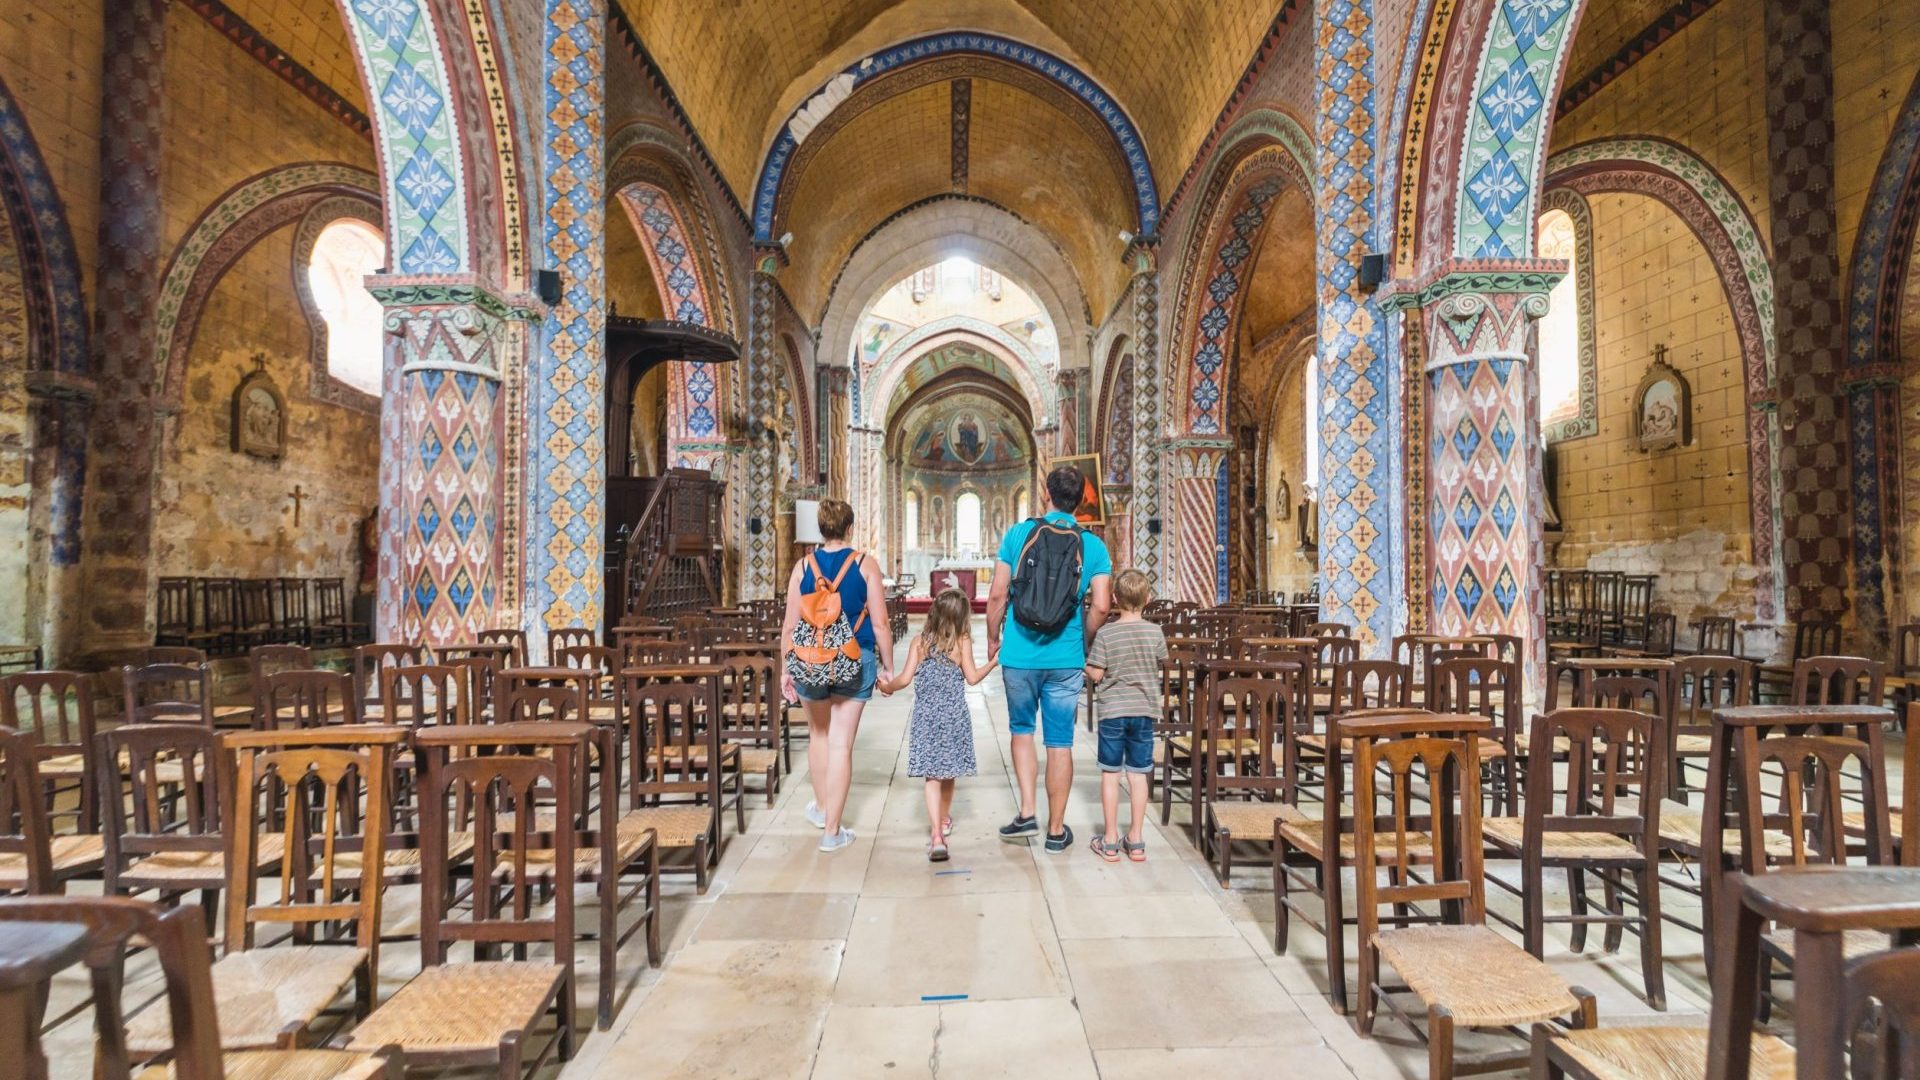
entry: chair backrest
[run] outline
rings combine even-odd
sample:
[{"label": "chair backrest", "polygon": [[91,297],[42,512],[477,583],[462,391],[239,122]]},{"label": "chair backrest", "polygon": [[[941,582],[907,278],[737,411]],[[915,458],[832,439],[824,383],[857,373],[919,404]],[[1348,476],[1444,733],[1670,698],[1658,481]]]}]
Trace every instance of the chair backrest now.
[{"label": "chair backrest", "polygon": [[262,700],[268,676],[280,671],[311,670],[315,668],[311,649],[305,646],[288,644],[255,645],[248,653],[250,684],[255,704],[255,727],[262,726],[261,718],[265,710]]},{"label": "chair backrest", "polygon": [[[369,952],[370,970],[377,971],[385,838],[389,817],[392,756],[407,743],[408,731],[395,727],[361,725],[321,729],[235,733],[226,737],[225,745],[233,755],[234,808],[231,816],[225,944],[229,953],[254,947],[254,927],[261,923],[303,925],[352,921],[355,945]],[[263,838],[277,834],[284,838],[284,852],[271,898],[263,897],[259,852]],[[357,851],[359,872],[342,872],[344,857]]]},{"label": "chair backrest", "polygon": [[211,699],[211,672],[208,664],[202,662],[194,665],[176,664],[155,664],[137,668],[129,666],[122,669],[124,700],[123,722],[128,724],[175,723],[195,724],[211,729],[214,723]]},{"label": "chair backrest", "polygon": [[1659,806],[1665,790],[1666,760],[1659,748],[1659,716],[1634,709],[1575,707],[1533,716],[1529,736],[1529,746],[1549,747],[1564,739],[1568,748],[1564,782],[1557,782],[1555,768],[1529,768],[1526,778],[1525,828],[1530,843],[1544,832],[1592,833],[1616,836],[1631,841],[1646,854],[1653,854],[1649,844],[1657,841]]},{"label": "chair backrest", "polygon": [[721,739],[772,747],[778,744],[781,691],[778,665],[772,657],[761,655],[734,655],[724,661],[725,672],[720,681],[721,712]]},{"label": "chair backrest", "polygon": [[[1794,865],[1843,864],[1847,861],[1847,830],[1844,808],[1849,801],[1858,800],[1863,808],[1866,862],[1876,865],[1890,864],[1892,847],[1888,831],[1888,800],[1883,763],[1868,742],[1839,735],[1801,734],[1771,734],[1756,739],[1754,756],[1742,762],[1748,791],[1759,791],[1766,828],[1785,832],[1792,852],[1787,855],[1768,854],[1770,862]],[[1762,785],[1762,777],[1778,776],[1778,784]]]},{"label": "chair backrest", "polygon": [[559,650],[576,646],[593,646],[598,644],[593,629],[581,627],[549,628],[547,648],[550,661],[557,663],[556,655]]},{"label": "chair backrest", "polygon": [[1292,801],[1292,775],[1282,742],[1291,726],[1295,696],[1280,679],[1234,675],[1210,681],[1207,704],[1209,738],[1213,746],[1230,739],[1251,741],[1251,747],[1239,743],[1231,756],[1235,768],[1210,772],[1207,779],[1214,791],[1261,798]]},{"label": "chair backrest", "polygon": [[311,578],[316,614],[316,621],[322,623],[337,623],[346,619],[346,610],[343,581],[339,578]]},{"label": "chair backrest", "polygon": [[1191,733],[1194,727],[1194,713],[1192,705],[1198,685],[1198,669],[1201,659],[1199,651],[1190,645],[1175,646],[1169,642],[1166,659],[1161,666],[1161,696],[1163,708],[1161,719],[1163,733],[1179,735]]},{"label": "chair backrest", "polygon": [[1588,608],[1608,617],[1617,617],[1621,611],[1621,601],[1624,579],[1622,573],[1609,571],[1588,571]]},{"label": "chair backrest", "polygon": [[1341,636],[1318,636],[1318,644],[1314,654],[1314,662],[1311,678],[1314,687],[1330,690],[1334,682],[1336,670],[1340,665],[1358,660],[1358,644],[1356,640]]},{"label": "chair backrest", "polygon": [[442,665],[456,670],[466,685],[470,720],[476,723],[491,721],[495,715],[493,695],[500,666],[494,657],[485,655],[464,656],[466,657],[443,658]]},{"label": "chair backrest", "polygon": [[1407,665],[1391,660],[1355,660],[1336,666],[1330,712],[1334,716],[1361,709],[1407,708],[1411,705],[1412,677]]},{"label": "chair backrest", "polygon": [[384,669],[381,695],[385,706],[383,719],[385,723],[413,728],[469,724],[475,721],[472,680],[466,671],[455,662],[436,665],[418,665]]},{"label": "chair backrest", "polygon": [[1520,689],[1515,664],[1482,656],[1470,657],[1463,656],[1444,660],[1434,668],[1433,682],[1429,687],[1430,707],[1441,713],[1469,713],[1486,717],[1498,727],[1517,731],[1520,706]]},{"label": "chair backrest", "polygon": [[1796,661],[1806,658],[1839,654],[1841,639],[1841,628],[1837,622],[1827,619],[1804,619],[1796,624],[1792,660]]},{"label": "chair backrest", "polygon": [[433,663],[431,652],[423,646],[400,644],[368,644],[356,647],[353,654],[352,677],[353,693],[363,705],[380,703],[381,673],[386,667],[417,666]]},{"label": "chair backrest", "polygon": [[208,631],[230,631],[236,627],[238,583],[232,578],[204,578],[197,581],[200,598],[200,627]]},{"label": "chair backrest", "polygon": [[[1870,1027],[1879,1040],[1870,1057],[1863,1042],[1852,1046],[1853,1075],[1885,1078],[1920,1077],[1920,949],[1907,947],[1860,957],[1847,963],[1842,981],[1846,996],[1844,1033],[1853,1034]],[[1841,1060],[1844,1047],[1818,1052],[1815,1060]],[[1801,1054],[1817,1053],[1802,1043]],[[1809,1032],[1797,1036],[1803,1040],[1818,1037]]]},{"label": "chair backrest", "polygon": [[275,672],[266,676],[259,695],[260,707],[256,708],[253,727],[261,732],[282,729],[314,729],[340,724],[358,724],[361,719],[361,704],[352,677],[343,672],[310,669]]},{"label": "chair backrest", "polygon": [[278,625],[287,629],[303,629],[308,625],[310,612],[308,583],[305,579],[293,577],[280,577],[274,582],[277,595],[279,615]]},{"label": "chair backrest", "polygon": [[1623,617],[1632,620],[1642,619],[1651,614],[1651,605],[1655,582],[1649,577],[1635,575],[1627,577],[1623,580],[1621,588],[1622,597],[1621,610]]},{"label": "chair backrest", "polygon": [[1703,616],[1693,624],[1696,631],[1696,650],[1697,654],[1737,656],[1738,633],[1736,619],[1726,616]]},{"label": "chair backrest", "polygon": [[[592,727],[581,722],[434,727],[417,733],[414,740],[426,766],[421,795],[423,883],[421,905],[422,965],[444,964],[449,946],[455,941],[549,945],[555,965],[571,970],[574,951],[574,882],[585,796],[578,786],[579,771],[594,736]],[[470,890],[470,918],[457,919],[448,856],[451,835],[470,827],[475,837],[471,880],[494,885]],[[550,833],[542,833],[539,811],[545,804],[558,818]]]},{"label": "chair backrest", "polygon": [[633,806],[661,802],[668,796],[718,797],[720,769],[692,768],[694,762],[712,761],[718,753],[718,728],[702,720],[717,713],[716,690],[712,683],[656,681],[632,674],[623,675],[630,755],[629,794]]},{"label": "chair backrest", "polygon": [[1920,672],[1920,623],[1901,624],[1895,631],[1892,658],[1893,675],[1900,677],[1905,677]]},{"label": "chair backrest", "polygon": [[50,848],[50,829],[41,789],[33,743],[29,736],[15,731],[0,731],[0,855],[21,856],[25,864],[27,893],[46,894],[56,891],[52,870]]},{"label": "chair backrest", "polygon": [[1352,625],[1336,622],[1323,622],[1312,622],[1305,627],[1301,636],[1339,638],[1349,638],[1352,633]]},{"label": "chair backrest", "polygon": [[162,637],[181,637],[193,630],[192,609],[192,581],[183,577],[163,577],[158,579],[156,590],[156,634]]},{"label": "chair backrest", "polygon": [[[1341,734],[1353,734],[1353,822],[1360,942],[1370,942],[1380,923],[1382,905],[1444,904],[1457,922],[1476,924],[1485,921],[1478,736],[1472,731],[1422,731],[1412,724],[1413,732],[1389,737],[1368,734],[1364,727],[1350,720],[1339,724]],[[1417,813],[1413,804],[1424,797],[1429,803],[1426,814]],[[1389,884],[1380,884],[1379,869],[1389,872]],[[1446,716],[1437,716],[1426,722],[1444,724]],[[1425,860],[1430,843],[1431,864],[1415,866]]]},{"label": "chair backrest", "polygon": [[0,677],[0,725],[22,733],[46,752],[79,753],[88,748],[95,731],[95,718],[87,675],[66,671],[34,671]]},{"label": "chair backrest", "polygon": [[503,674],[497,683],[495,695],[498,710],[496,722],[503,723],[560,722],[585,722],[588,718],[587,700],[581,684],[558,685],[544,682],[517,682]]},{"label": "chair backrest", "polygon": [[237,625],[254,630],[274,625],[274,608],[273,604],[274,582],[268,579],[244,579],[236,583],[237,610]]},{"label": "chair backrest", "polygon": [[1669,656],[1675,651],[1677,619],[1674,614],[1666,612],[1651,612],[1641,617],[1645,630],[1641,640],[1642,647],[1646,653],[1661,656]]},{"label": "chair backrest", "polygon": [[696,649],[691,641],[678,638],[628,638],[622,642],[622,667],[635,667],[691,663],[695,658]]},{"label": "chair backrest", "polygon": [[479,631],[478,642],[486,644],[506,644],[512,649],[511,663],[507,666],[525,666],[528,662],[526,636],[524,631],[516,628],[496,628]]},{"label": "chair backrest", "polygon": [[230,760],[220,749],[219,737],[208,727],[163,723],[120,727],[96,735],[96,790],[115,793],[125,782],[127,798],[103,798],[100,805],[109,892],[114,891],[117,876],[134,859],[152,854],[223,852],[227,793],[230,789]]},{"label": "chair backrest", "polygon": [[208,658],[205,650],[190,646],[156,646],[147,646],[139,652],[141,662],[138,666],[171,665],[184,665],[191,666],[206,663]]},{"label": "chair backrest", "polygon": [[1753,680],[1753,663],[1729,655],[1698,655],[1676,659],[1669,673],[1667,721],[1677,730],[1711,731],[1711,713],[1716,709],[1743,706],[1751,703]]},{"label": "chair backrest", "polygon": [[1635,710],[1661,718],[1667,714],[1667,685],[1665,679],[1647,675],[1611,673],[1595,673],[1581,683],[1573,706],[1579,708],[1620,709]]},{"label": "chair backrest", "polygon": [[1797,705],[1845,704],[1880,705],[1884,698],[1885,664],[1881,661],[1858,657],[1822,655],[1799,659],[1794,662],[1791,703]]},{"label": "chair backrest", "polygon": [[80,924],[87,929],[87,950],[83,961],[90,973],[97,1038],[92,1073],[94,1080],[130,1080],[132,1073],[121,994],[125,983],[125,958],[135,946],[151,950],[163,975],[166,1001],[164,1006],[170,1017],[172,1053],[168,1071],[177,1080],[223,1080],[225,1075],[204,913],[197,905],[168,908],[124,897],[63,897],[0,899],[0,921]]}]

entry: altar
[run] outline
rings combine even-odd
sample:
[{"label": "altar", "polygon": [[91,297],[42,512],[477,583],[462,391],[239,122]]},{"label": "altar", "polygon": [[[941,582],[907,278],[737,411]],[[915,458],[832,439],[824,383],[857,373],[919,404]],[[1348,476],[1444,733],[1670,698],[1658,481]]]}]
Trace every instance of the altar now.
[{"label": "altar", "polygon": [[977,599],[980,595],[980,585],[983,579],[990,580],[993,564],[991,560],[967,559],[943,559],[936,563],[927,576],[927,596],[931,598],[947,588],[958,588],[971,599]]}]

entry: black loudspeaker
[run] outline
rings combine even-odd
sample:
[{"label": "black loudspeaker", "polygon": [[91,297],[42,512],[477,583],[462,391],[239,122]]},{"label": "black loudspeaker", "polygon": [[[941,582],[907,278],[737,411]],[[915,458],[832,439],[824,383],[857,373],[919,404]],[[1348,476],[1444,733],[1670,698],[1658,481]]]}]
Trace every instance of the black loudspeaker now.
[{"label": "black loudspeaker", "polygon": [[535,271],[535,281],[536,293],[543,302],[549,306],[557,305],[562,299],[561,274],[556,270],[541,269]]},{"label": "black loudspeaker", "polygon": [[1386,256],[1382,253],[1372,253],[1363,255],[1359,268],[1358,283],[1363,289],[1376,289],[1386,280]]},{"label": "black loudspeaker", "polygon": [[1162,523],[1161,518],[1149,518],[1147,522],[1147,528],[1149,533],[1156,536],[1161,534],[1162,528]]},{"label": "black loudspeaker", "polygon": [[750,518],[748,524],[748,530],[753,535],[759,535],[763,530],[763,522],[760,517],[756,516]]}]

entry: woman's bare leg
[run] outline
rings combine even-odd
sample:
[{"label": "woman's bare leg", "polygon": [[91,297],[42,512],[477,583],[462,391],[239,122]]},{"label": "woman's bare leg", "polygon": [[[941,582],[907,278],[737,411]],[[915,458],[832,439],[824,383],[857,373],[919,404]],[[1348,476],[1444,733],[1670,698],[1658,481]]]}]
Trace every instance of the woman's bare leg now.
[{"label": "woman's bare leg", "polygon": [[924,796],[930,824],[930,833],[933,844],[940,845],[944,843],[942,824],[944,813],[943,789],[952,783],[932,777],[927,777],[924,784]]},{"label": "woman's bare leg", "polygon": [[827,737],[828,752],[824,770],[824,782],[816,781],[816,791],[820,793],[818,801],[826,820],[825,831],[828,836],[836,835],[842,824],[841,820],[848,798],[851,780],[851,752],[866,702],[846,699],[833,699],[831,706],[831,719]]},{"label": "woman's bare leg", "polygon": [[807,745],[807,762],[814,803],[822,808],[826,805],[825,784],[828,770],[831,709],[830,702],[808,700],[803,703],[809,729]]}]

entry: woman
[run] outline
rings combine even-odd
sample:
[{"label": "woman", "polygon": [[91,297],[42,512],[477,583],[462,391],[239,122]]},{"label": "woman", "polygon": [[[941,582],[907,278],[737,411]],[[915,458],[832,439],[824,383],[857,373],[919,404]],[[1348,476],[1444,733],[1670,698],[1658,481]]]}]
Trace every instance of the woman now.
[{"label": "woman", "polygon": [[[818,523],[823,543],[814,550],[812,561],[829,581],[841,576],[838,590],[848,623],[860,622],[854,637],[861,649],[860,673],[855,680],[818,690],[798,688],[786,668],[802,596],[813,591],[816,584],[810,560],[801,559],[790,574],[781,636],[783,687],[786,700],[803,702],[809,723],[808,762],[814,797],[805,810],[810,823],[825,830],[819,849],[831,853],[851,845],[855,833],[841,824],[851,782],[851,752],[863,711],[878,680],[892,678],[893,648],[881,569],[875,560],[851,549],[846,540],[853,524],[853,510],[847,502],[829,498],[818,505]],[[839,573],[849,559],[857,562],[844,577]]]}]

